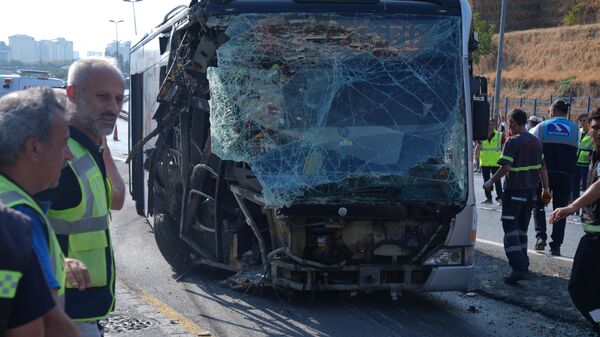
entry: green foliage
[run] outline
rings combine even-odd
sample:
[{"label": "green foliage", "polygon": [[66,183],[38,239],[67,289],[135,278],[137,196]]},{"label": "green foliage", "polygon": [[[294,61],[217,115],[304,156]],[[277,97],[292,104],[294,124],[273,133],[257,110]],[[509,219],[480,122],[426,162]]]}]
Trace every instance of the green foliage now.
[{"label": "green foliage", "polygon": [[520,95],[523,95],[528,88],[528,84],[526,80],[521,79],[518,83],[518,90]]},{"label": "green foliage", "polygon": [[579,15],[581,11],[581,6],[580,4],[576,4],[570,8],[565,15],[564,22],[567,26],[573,26],[579,23]]},{"label": "green foliage", "polygon": [[473,63],[478,64],[481,58],[495,52],[496,48],[492,40],[492,38],[495,32],[495,24],[488,24],[486,21],[479,17],[478,13],[473,13],[473,21],[472,23],[474,31],[477,33],[479,42],[479,48],[473,54]]},{"label": "green foliage", "polygon": [[573,85],[573,81],[577,78],[574,76],[570,76],[565,78],[560,81],[558,87],[557,92],[559,96],[576,96],[576,91]]}]

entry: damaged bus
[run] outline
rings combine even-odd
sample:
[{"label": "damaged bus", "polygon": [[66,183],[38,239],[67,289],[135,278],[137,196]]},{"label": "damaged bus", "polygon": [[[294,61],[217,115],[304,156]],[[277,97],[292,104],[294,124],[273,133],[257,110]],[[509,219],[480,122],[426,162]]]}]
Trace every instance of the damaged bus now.
[{"label": "damaged bus", "polygon": [[178,7],[166,15],[165,20],[130,50],[130,191],[140,215],[152,218],[156,240],[161,253],[176,271],[187,271],[198,263],[238,273],[230,279],[231,286],[256,284],[301,291],[413,290],[424,291],[468,290],[472,276],[476,226],[471,159],[473,139],[486,138],[489,114],[486,81],[472,74],[472,53],[478,44],[471,28],[471,11],[467,0],[434,0],[412,1],[380,0],[327,1],[311,0],[204,0]]}]

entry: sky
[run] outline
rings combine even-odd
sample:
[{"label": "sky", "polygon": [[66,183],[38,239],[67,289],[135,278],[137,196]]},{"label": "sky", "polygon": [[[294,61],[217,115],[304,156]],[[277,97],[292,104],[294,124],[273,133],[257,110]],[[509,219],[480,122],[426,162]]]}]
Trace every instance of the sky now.
[{"label": "sky", "polygon": [[179,5],[188,5],[190,0],[143,0],[135,3],[135,9],[137,28],[137,37],[134,32],[134,21],[132,3],[119,0],[0,0],[0,11],[2,15],[2,23],[0,27],[0,40],[8,44],[8,36],[19,34],[29,35],[37,41],[61,37],[74,42],[74,48],[82,58],[89,51],[103,52],[107,44],[115,41],[117,32],[115,24],[108,20],[125,20],[118,24],[118,37],[120,42],[129,41],[136,42],[154,27],[160,23],[169,11]]}]

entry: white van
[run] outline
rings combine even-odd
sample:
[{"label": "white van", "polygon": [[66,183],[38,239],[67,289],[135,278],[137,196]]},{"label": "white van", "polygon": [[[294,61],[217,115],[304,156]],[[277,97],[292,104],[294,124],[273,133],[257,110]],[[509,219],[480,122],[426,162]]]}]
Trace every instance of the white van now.
[{"label": "white van", "polygon": [[66,81],[56,78],[42,77],[38,77],[15,75],[0,75],[0,82],[2,86],[0,88],[0,97],[13,91],[22,90],[31,87],[43,87],[62,88],[66,87]]}]

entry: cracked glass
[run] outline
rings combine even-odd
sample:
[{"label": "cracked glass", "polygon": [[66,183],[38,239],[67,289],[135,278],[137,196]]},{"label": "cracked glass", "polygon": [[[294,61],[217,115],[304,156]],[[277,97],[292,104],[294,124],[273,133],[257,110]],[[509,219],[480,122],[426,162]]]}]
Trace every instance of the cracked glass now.
[{"label": "cracked glass", "polygon": [[459,17],[435,16],[358,14],[350,16],[324,13],[288,14],[252,14],[209,18],[209,27],[224,30],[229,39],[217,49],[218,66],[207,69],[211,95],[210,110],[212,151],[222,159],[248,163],[262,186],[262,193],[267,207],[283,207],[299,203],[322,204],[396,204],[400,203],[457,205],[465,203],[467,192],[467,146],[461,63],[461,22]]}]

